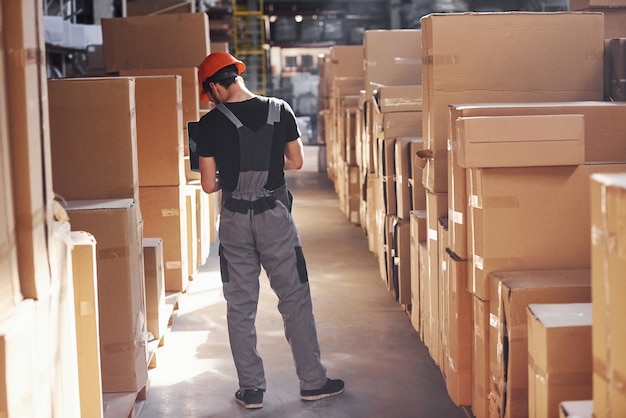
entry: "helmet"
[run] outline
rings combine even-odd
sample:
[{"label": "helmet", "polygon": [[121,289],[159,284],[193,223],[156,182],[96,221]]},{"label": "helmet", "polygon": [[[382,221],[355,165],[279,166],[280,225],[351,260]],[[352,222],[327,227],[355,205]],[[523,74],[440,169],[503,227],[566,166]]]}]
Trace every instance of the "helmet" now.
[{"label": "helmet", "polygon": [[220,52],[222,51],[212,53],[205,58],[198,67],[198,79],[200,86],[200,100],[206,102],[210,101],[202,87],[203,81],[217,73],[221,69],[230,65],[236,65],[239,74],[243,73],[247,66],[241,61],[237,59],[227,52]]}]

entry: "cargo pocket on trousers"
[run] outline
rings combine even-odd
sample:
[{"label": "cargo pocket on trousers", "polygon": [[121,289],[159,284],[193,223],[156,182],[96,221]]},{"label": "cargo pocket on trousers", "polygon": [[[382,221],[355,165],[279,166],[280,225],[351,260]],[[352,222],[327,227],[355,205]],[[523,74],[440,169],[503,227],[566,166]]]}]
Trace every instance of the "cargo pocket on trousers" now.
[{"label": "cargo pocket on trousers", "polygon": [[299,277],[301,283],[305,283],[308,282],[308,274],[305,260],[301,246],[294,247],[295,251],[297,266],[298,273]]},{"label": "cargo pocket on trousers", "polygon": [[223,249],[222,245],[219,245],[218,252],[218,254],[220,262],[220,271],[223,284],[229,282],[228,264],[226,259],[224,255],[223,254]]}]

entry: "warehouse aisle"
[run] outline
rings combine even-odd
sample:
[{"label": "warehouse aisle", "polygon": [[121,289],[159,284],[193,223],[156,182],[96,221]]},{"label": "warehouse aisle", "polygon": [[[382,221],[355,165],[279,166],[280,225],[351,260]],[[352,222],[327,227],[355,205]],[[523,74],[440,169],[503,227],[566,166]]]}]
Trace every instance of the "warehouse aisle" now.
[{"label": "warehouse aisle", "polygon": [[255,417],[291,418],[304,417],[339,417],[450,418],[470,416],[462,409],[454,406],[447,395],[444,380],[412,326],[408,317],[381,281],[376,257],[368,250],[367,239],[360,227],[350,223],[340,210],[335,192],[325,173],[305,170],[288,173],[288,184],[295,197],[293,213],[299,229],[308,267],[322,356],[330,376],[346,380],[346,391],[343,395],[311,403],[301,401],[291,354],[283,333],[282,320],[276,308],[276,299],[265,276],[261,277],[261,295],[257,320],[258,348],[264,359],[268,386],[262,409],[253,411],[244,409],[234,402],[237,380],[229,348],[216,248],[212,248],[207,262],[179,300],[179,308],[174,314],[173,325],[157,355],[157,367],[151,370],[148,399],[137,406],[138,418]]}]

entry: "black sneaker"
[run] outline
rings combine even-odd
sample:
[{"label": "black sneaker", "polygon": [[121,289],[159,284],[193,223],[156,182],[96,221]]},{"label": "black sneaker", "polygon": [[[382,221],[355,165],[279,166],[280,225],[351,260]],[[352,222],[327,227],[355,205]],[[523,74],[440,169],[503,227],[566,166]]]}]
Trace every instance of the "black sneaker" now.
[{"label": "black sneaker", "polygon": [[326,383],[321,389],[313,390],[300,390],[301,399],[307,401],[313,401],[333,396],[340,394],[344,391],[344,381],[337,379],[327,379]]},{"label": "black sneaker", "polygon": [[262,408],[263,396],[263,390],[257,389],[247,389],[245,390],[238,390],[235,395],[235,398],[237,402],[247,409],[257,409]]}]

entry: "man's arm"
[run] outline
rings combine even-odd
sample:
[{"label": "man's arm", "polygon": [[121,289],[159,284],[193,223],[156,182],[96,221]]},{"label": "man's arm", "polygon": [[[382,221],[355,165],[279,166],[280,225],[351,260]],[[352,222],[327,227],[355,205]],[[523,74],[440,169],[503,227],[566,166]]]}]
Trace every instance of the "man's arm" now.
[{"label": "man's arm", "polygon": [[201,176],[201,183],[203,191],[209,194],[219,191],[221,187],[220,188],[219,182],[217,176],[217,169],[214,157],[205,157],[199,156],[199,164]]},{"label": "man's arm", "polygon": [[285,161],[284,166],[284,170],[298,170],[302,168],[304,160],[304,153],[302,141],[299,137],[298,139],[293,141],[287,142],[285,146],[284,157]]}]

